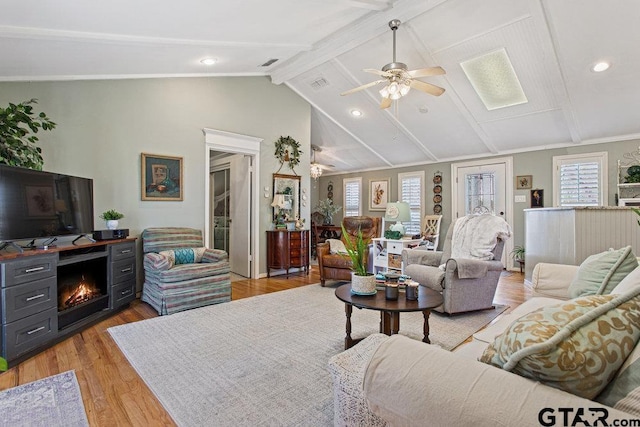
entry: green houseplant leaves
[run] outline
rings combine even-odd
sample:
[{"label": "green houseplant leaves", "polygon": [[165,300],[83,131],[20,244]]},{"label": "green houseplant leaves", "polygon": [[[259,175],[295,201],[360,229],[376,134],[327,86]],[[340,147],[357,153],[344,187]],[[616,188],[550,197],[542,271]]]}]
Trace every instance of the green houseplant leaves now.
[{"label": "green houseplant leaves", "polygon": [[341,225],[345,243],[345,249],[352,262],[352,269],[356,276],[366,276],[370,274],[367,271],[367,243],[364,241],[360,227],[358,230],[355,241],[350,238],[343,225]]},{"label": "green houseplant leaves", "polygon": [[31,104],[37,104],[36,98],[17,104],[10,103],[7,108],[0,108],[0,163],[33,169],[42,170],[43,160],[41,153],[41,148],[35,145],[39,139],[35,135],[40,130],[51,130],[55,128],[56,124],[48,118],[44,112],[35,113]]}]

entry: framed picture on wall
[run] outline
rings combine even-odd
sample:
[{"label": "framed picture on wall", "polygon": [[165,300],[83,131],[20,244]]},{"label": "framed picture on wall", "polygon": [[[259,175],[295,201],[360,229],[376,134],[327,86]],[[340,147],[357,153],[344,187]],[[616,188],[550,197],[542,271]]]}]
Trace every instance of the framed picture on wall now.
[{"label": "framed picture on wall", "polygon": [[531,208],[539,208],[544,207],[544,201],[543,194],[544,190],[540,189],[533,189],[535,190],[531,190]]},{"label": "framed picture on wall", "polygon": [[141,198],[145,201],[183,201],[183,157],[175,157],[142,153],[141,156]]},{"label": "framed picture on wall", "polygon": [[369,198],[370,201],[369,210],[374,211],[382,211],[386,210],[389,194],[390,179],[382,179],[380,180],[370,180],[369,183],[370,190],[369,193],[370,197]]},{"label": "framed picture on wall", "polygon": [[516,176],[516,189],[531,189],[532,187],[532,175],[523,175],[519,176]]}]

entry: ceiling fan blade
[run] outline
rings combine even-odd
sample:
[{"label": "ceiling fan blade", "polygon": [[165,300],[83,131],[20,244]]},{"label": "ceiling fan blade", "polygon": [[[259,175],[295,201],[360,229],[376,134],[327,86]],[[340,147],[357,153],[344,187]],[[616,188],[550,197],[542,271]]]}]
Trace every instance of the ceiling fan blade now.
[{"label": "ceiling fan blade", "polygon": [[387,97],[388,98],[383,98],[380,104],[380,109],[385,109],[390,107],[392,103],[392,101],[391,99]]},{"label": "ceiling fan blade", "polygon": [[385,77],[391,77],[393,74],[386,71],[382,71],[377,69],[363,69],[363,71],[374,74],[379,75]]},{"label": "ceiling fan blade", "polygon": [[439,96],[446,91],[445,89],[435,85],[417,80],[412,80],[410,84],[411,87],[435,96]]},{"label": "ceiling fan blade", "polygon": [[434,67],[412,70],[407,72],[410,76],[414,78],[425,77],[440,75],[446,74],[446,71],[442,67],[436,66],[438,67]]},{"label": "ceiling fan blade", "polygon": [[377,80],[355,88],[344,92],[339,95],[343,96],[348,95],[355,92],[371,87],[383,82],[386,82],[386,80]]}]

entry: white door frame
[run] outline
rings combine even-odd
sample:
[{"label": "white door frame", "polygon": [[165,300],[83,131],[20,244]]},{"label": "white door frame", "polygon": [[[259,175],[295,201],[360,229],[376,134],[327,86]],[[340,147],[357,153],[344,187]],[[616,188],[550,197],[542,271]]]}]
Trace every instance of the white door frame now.
[{"label": "white door frame", "polygon": [[[458,211],[458,186],[455,180],[458,175],[458,169],[461,168],[477,166],[484,166],[499,163],[505,163],[505,202],[506,212],[505,219],[514,230],[513,213],[514,209],[513,202],[513,157],[502,157],[500,158],[490,158],[465,162],[451,163],[451,173],[452,181],[451,185],[452,199],[452,224],[456,220],[455,216]],[[513,249],[513,236],[505,242],[504,251],[507,271],[515,268],[512,257],[508,256]]]},{"label": "white door frame", "polygon": [[204,225],[205,246],[209,247],[210,229],[210,185],[209,180],[210,164],[209,160],[211,151],[219,151],[244,154],[253,156],[253,171],[251,185],[251,191],[252,195],[251,200],[252,205],[251,222],[253,231],[250,236],[252,253],[251,256],[251,278],[259,278],[259,240],[258,236],[259,226],[259,201],[258,197],[259,181],[260,150],[263,139],[204,127],[205,141],[205,187],[204,191],[205,227]]}]

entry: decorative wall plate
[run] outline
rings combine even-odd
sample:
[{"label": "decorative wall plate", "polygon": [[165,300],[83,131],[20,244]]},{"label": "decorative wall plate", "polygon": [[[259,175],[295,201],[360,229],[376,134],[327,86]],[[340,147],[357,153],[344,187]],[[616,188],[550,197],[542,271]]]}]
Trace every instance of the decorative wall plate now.
[{"label": "decorative wall plate", "polygon": [[442,211],[442,206],[439,204],[435,204],[433,210],[435,214],[440,214]]},{"label": "decorative wall plate", "polygon": [[440,175],[435,175],[433,178],[433,183],[436,184],[440,184],[442,181],[442,176]]},{"label": "decorative wall plate", "polygon": [[436,194],[433,198],[434,203],[441,203],[442,200],[442,196],[440,194]]},{"label": "decorative wall plate", "polygon": [[439,185],[434,186],[434,190],[433,188],[434,193],[438,194],[441,193],[442,189],[443,188]]}]

